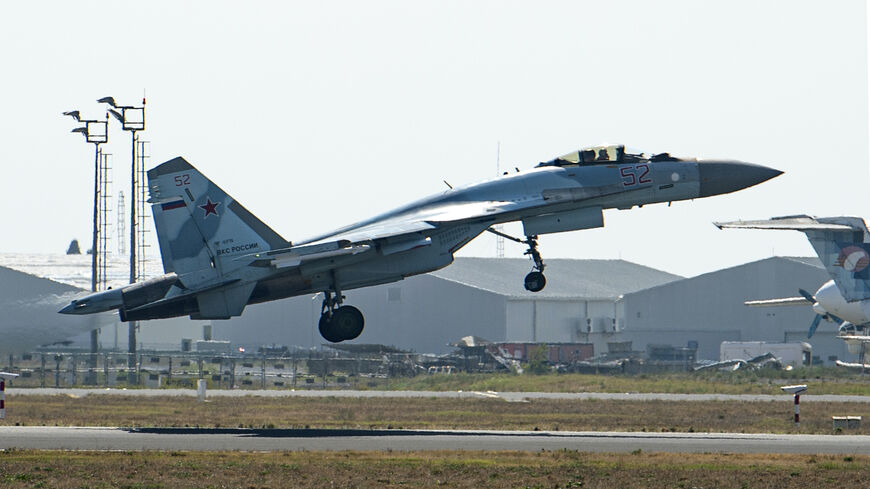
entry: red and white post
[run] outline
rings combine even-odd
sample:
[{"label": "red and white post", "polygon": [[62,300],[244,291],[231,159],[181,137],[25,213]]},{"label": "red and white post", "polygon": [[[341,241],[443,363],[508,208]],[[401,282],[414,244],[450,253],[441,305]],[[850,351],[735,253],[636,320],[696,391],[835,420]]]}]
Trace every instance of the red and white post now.
[{"label": "red and white post", "polygon": [[799,429],[800,425],[799,419],[800,411],[800,395],[807,391],[807,385],[792,385],[790,386],[784,386],[780,388],[784,391],[793,394],[794,398],[794,424],[796,429]]},{"label": "red and white post", "polygon": [[16,374],[4,372],[0,372],[0,419],[4,419],[6,414],[5,395],[6,380],[12,379],[19,376]]},{"label": "red and white post", "polygon": [[799,419],[800,415],[800,395],[795,393],[794,398],[794,420],[795,428],[800,428],[800,423]]}]

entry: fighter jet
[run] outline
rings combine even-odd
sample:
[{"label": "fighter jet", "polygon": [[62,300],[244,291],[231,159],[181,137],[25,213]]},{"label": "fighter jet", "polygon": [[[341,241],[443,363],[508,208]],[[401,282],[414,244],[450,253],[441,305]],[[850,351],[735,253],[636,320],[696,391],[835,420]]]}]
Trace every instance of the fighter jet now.
[{"label": "fighter jet", "polygon": [[747,301],[745,305],[760,307],[800,305],[811,305],[816,315],[809,327],[808,338],[812,337],[822,319],[839,325],[840,336],[864,333],[870,324],[870,234],[862,218],[845,216],[817,218],[806,215],[777,217],[767,220],[741,221],[714,223],[719,228],[796,230],[805,233],[831,278],[813,294],[799,288],[800,297]]},{"label": "fighter jet", "polygon": [[[165,275],[117,289],[95,293],[73,301],[59,312],[66,314],[88,314],[117,309],[123,322],[188,315],[193,319],[227,319],[241,314],[247,305],[311,293],[324,293],[318,330],[327,341],[338,342],[357,338],[364,328],[364,318],[358,308],[344,304],[346,290],[394,282],[449,266],[458,250],[486,230],[526,244],[533,270],[524,278],[525,289],[536,292],[545,288],[544,262],[538,248],[538,235],[603,227],[603,208],[627,209],[648,204],[693,199],[732,192],[761,183],[783,173],[777,170],[740,161],[680,159],[666,153],[651,155],[627,151],[623,145],[607,145],[582,149],[542,163],[527,171],[506,174],[492,180],[455,188],[327,234],[293,243],[284,239],[180,156],[148,171],[150,197]],[[505,235],[491,226],[521,220],[525,238]]]}]

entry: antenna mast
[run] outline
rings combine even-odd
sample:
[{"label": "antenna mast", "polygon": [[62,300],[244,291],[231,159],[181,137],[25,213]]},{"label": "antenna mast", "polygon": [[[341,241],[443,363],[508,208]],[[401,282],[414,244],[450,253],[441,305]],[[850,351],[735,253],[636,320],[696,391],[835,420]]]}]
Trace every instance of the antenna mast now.
[{"label": "antenna mast", "polygon": [[[500,235],[496,234],[496,258],[504,258],[504,237]],[[500,164],[500,140],[497,144],[496,178],[501,175]],[[495,229],[500,232],[503,232],[503,225],[500,224],[495,226]]]}]

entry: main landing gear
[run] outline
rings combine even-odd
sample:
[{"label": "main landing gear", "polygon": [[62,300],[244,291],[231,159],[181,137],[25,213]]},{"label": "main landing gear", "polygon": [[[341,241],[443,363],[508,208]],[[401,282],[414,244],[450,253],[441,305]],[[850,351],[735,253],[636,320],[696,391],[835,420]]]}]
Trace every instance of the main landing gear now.
[{"label": "main landing gear", "polygon": [[523,254],[530,256],[534,263],[534,269],[525,276],[524,283],[525,289],[532,292],[538,292],[543,290],[546,284],[546,279],[543,273],[545,265],[538,249],[537,236],[527,236],[525,240],[508,235],[488,227],[487,231],[510,240],[527,245],[529,249]]},{"label": "main landing gear", "polygon": [[364,329],[364,318],[360,310],[355,307],[341,305],[345,297],[339,292],[326,291],[322,306],[322,311],[319,323],[319,331],[323,338],[330,342],[336,343],[357,338]]}]

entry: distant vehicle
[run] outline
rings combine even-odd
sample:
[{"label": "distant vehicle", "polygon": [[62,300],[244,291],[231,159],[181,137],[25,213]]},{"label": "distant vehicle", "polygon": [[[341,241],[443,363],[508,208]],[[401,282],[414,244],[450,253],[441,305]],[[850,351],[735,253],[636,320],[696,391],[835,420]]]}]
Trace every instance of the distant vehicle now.
[{"label": "distant vehicle", "polygon": [[812,356],[812,346],[806,343],[770,343],[758,341],[723,341],[720,346],[720,362],[739,360],[748,361],[762,356],[769,353],[781,363],[795,367],[811,364]]},{"label": "distant vehicle", "polygon": [[[649,155],[627,151],[621,144],[586,148],[540,164],[530,171],[505,174],[493,180],[452,189],[321,236],[293,243],[284,239],[179,156],[148,171],[150,197],[165,273],[162,277],[76,299],[59,312],[66,314],[88,314],[117,309],[123,322],[189,315],[193,319],[225,319],[242,314],[246,305],[317,292],[324,292],[319,328],[321,335],[331,343],[358,338],[364,327],[363,315],[357,308],[343,304],[345,290],[388,283],[442,268],[452,263],[455,252],[486,230],[525,244],[534,266],[523,282],[527,290],[536,292],[545,288],[544,263],[538,248],[538,235],[603,227],[603,208],[628,209],[646,204],[684,200],[728,193],[761,183],[782,173],[778,170],[738,161],[682,159],[665,154]],[[525,239],[505,235],[490,226],[511,221],[523,221]]]},{"label": "distant vehicle", "polygon": [[805,233],[831,278],[820,287],[814,295],[799,288],[800,297],[747,301],[746,305],[759,307],[801,305],[810,305],[817,314],[810,325],[807,338],[812,337],[822,319],[838,324],[840,335],[865,334],[870,323],[870,234],[863,219],[847,216],[816,218],[805,215],[797,215],[772,218],[768,220],[742,221],[714,223],[719,228],[795,230]]}]

